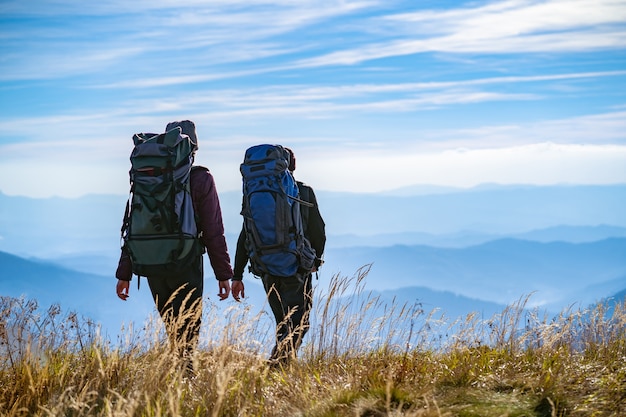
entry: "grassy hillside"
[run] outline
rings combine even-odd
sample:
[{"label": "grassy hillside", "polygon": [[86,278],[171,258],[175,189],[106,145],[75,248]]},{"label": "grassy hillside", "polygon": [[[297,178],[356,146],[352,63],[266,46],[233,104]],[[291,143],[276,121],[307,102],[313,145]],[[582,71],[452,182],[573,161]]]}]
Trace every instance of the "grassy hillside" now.
[{"label": "grassy hillside", "polygon": [[[115,342],[100,339],[94,325],[54,306],[42,314],[33,301],[0,297],[0,356],[6,359],[0,362],[0,415],[7,416],[460,416],[615,416],[626,413],[626,315],[623,300],[612,306],[612,316],[606,316],[607,306],[600,305],[588,311],[567,311],[556,317],[543,317],[526,312],[524,299],[485,320],[474,314],[452,324],[416,305],[391,305],[384,317],[371,318],[366,312],[381,301],[360,292],[362,276],[353,281],[336,277],[328,293],[317,296],[316,319],[298,360],[286,369],[268,369],[264,360],[271,338],[270,329],[258,329],[259,317],[251,315],[245,305],[230,310],[225,323],[217,321],[210,307],[204,313],[203,342],[195,360],[199,374],[193,379],[184,378],[177,360],[170,355],[159,320],[148,321],[142,329],[125,329],[126,339]],[[333,302],[353,291],[351,306]]]}]

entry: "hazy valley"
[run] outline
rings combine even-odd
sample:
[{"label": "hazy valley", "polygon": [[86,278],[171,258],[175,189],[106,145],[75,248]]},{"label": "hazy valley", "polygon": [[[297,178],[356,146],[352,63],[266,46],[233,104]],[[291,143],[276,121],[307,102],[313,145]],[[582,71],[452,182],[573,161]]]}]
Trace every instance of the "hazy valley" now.
[{"label": "hazy valley", "polygon": [[[418,303],[426,310],[440,310],[453,317],[475,311],[489,316],[515,300],[530,295],[529,307],[536,306],[555,313],[574,304],[582,306],[613,296],[626,288],[626,185],[610,186],[563,186],[541,187],[519,186],[484,186],[469,190],[431,189],[427,192],[406,190],[383,194],[350,194],[318,192],[318,198],[327,226],[328,239],[324,265],[316,283],[318,294],[324,294],[334,276],[351,278],[363,265],[372,265],[363,286],[385,302]],[[146,281],[137,291],[136,280],[131,289],[131,299],[124,304],[114,296],[114,277],[119,249],[119,229],[126,196],[94,195],[76,199],[35,199],[0,195],[0,286],[2,295],[35,297],[43,305],[58,301],[65,309],[74,309],[103,323],[111,334],[115,334],[123,322],[144,320],[153,310]],[[220,194],[229,246],[234,257],[235,237],[240,227],[240,195],[236,191]],[[263,292],[257,280],[247,275],[247,304],[262,311],[264,302]],[[207,268],[205,296],[215,301],[212,271]],[[219,308],[231,306],[230,300]]]}]

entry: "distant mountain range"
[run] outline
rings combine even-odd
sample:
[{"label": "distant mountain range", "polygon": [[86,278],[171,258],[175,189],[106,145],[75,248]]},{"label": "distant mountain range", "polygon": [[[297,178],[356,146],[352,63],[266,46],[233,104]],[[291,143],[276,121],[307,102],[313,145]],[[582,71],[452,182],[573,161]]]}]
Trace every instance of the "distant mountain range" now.
[{"label": "distant mountain range", "polygon": [[[126,301],[119,300],[115,293],[116,281],[113,275],[105,276],[78,271],[58,265],[49,261],[22,258],[0,251],[0,296],[21,297],[37,301],[39,307],[45,310],[53,304],[58,304],[64,312],[75,312],[102,325],[106,335],[114,339],[120,334],[120,329],[132,322],[137,326],[141,326],[151,315],[157,315],[146,278],[142,278],[139,289],[136,276],[132,281],[130,289],[130,298]],[[258,283],[251,282],[247,285],[246,293],[261,309],[264,304],[264,291]],[[217,284],[206,279],[205,288],[205,298],[216,303],[218,289]],[[220,307],[227,308],[233,305],[235,301],[223,302]]]},{"label": "distant mountain range", "polygon": [[[140,289],[136,287],[136,277],[131,286],[131,298],[125,302],[118,299],[115,294],[115,279],[111,277],[98,276],[65,268],[46,261],[24,259],[4,252],[0,252],[0,284],[2,296],[23,297],[36,300],[43,310],[56,303],[66,312],[75,312],[102,325],[105,334],[114,339],[118,336],[123,325],[127,326],[131,322],[140,325],[151,315],[156,314],[145,277]],[[502,310],[506,306],[495,303],[476,300],[448,292],[416,287],[394,291],[364,291],[363,296],[370,300],[380,301],[368,313],[373,314],[384,314],[392,305],[397,307],[419,305],[426,314],[434,310],[439,310],[448,317],[458,317],[474,311],[479,311],[488,317]],[[266,308],[265,295],[259,280],[247,276],[246,281],[246,298],[244,303],[240,305],[231,300],[224,302],[216,302],[217,285],[210,280],[205,281],[205,298],[213,301],[208,303],[206,308],[217,308],[220,312],[237,307],[244,308],[251,306],[256,312]],[[315,310],[319,312],[329,291],[324,280],[314,282],[316,294]],[[348,291],[336,295],[334,301],[340,304],[356,301],[355,293]],[[269,311],[262,319],[271,321]],[[358,315],[362,312],[353,309],[354,314]]]},{"label": "distant mountain range", "polygon": [[[623,293],[626,285],[626,185],[588,186],[503,186],[488,185],[466,190],[434,187],[410,188],[377,194],[357,194],[316,191],[325,222],[328,238],[324,265],[315,284],[323,294],[333,276],[350,277],[363,265],[373,264],[365,282],[367,290],[384,300],[420,303],[425,310],[440,309],[451,317],[478,310],[487,316],[521,297],[531,294],[531,303],[555,312],[572,303],[583,305]],[[0,295],[25,295],[39,299],[41,305],[59,301],[65,309],[76,309],[116,328],[124,321],[145,319],[154,309],[146,282],[139,292],[133,284],[130,301],[123,303],[114,296],[114,276],[120,244],[119,230],[127,196],[117,195],[92,195],[74,199],[55,198],[43,199],[9,196],[0,193]],[[241,226],[240,192],[227,192],[220,195],[228,243],[234,257],[235,240]],[[259,306],[264,304],[263,291],[257,280],[247,276],[249,303]],[[213,298],[212,271],[207,267],[207,296]]]},{"label": "distant mountain range", "polygon": [[365,264],[373,264],[366,283],[369,289],[380,291],[419,286],[441,291],[447,291],[470,298],[502,304],[508,304],[523,296],[532,294],[531,301],[533,305],[539,305],[557,311],[571,303],[589,304],[626,288],[626,238],[611,238],[596,242],[580,243],[554,242],[546,243],[512,239],[502,239],[464,248],[441,248],[426,246],[352,247],[334,249],[327,254],[326,259],[331,272],[348,274]]},{"label": "distant mountain range", "polygon": [[397,245],[423,245],[439,247],[467,247],[505,238],[510,238],[540,242],[559,242],[581,243],[598,241],[613,237],[626,237],[626,228],[606,225],[597,225],[595,226],[555,226],[521,233],[501,234],[490,234],[473,231],[465,231],[449,234],[436,235],[427,233],[413,232],[374,235],[370,236],[348,235],[329,236],[328,246],[335,248],[361,246],[381,247]]},{"label": "distant mountain range", "polygon": [[[1,296],[34,298],[44,310],[54,303],[60,305],[64,312],[75,312],[100,324],[104,335],[114,342],[123,336],[122,329],[132,323],[138,328],[151,316],[156,315],[146,280],[138,290],[135,279],[131,287],[131,298],[124,303],[115,296],[115,279],[81,272],[62,267],[48,261],[30,260],[0,252],[0,278]],[[377,281],[382,275],[377,273],[375,265],[365,279],[365,284],[360,291],[348,285],[345,291],[334,295],[333,304],[338,311],[348,308],[349,319],[359,321],[364,331],[374,331],[369,327],[383,318],[394,325],[385,331],[395,332],[402,340],[414,325],[416,331],[424,325],[426,318],[430,315],[445,328],[454,323],[456,319],[472,313],[477,314],[480,320],[491,318],[505,310],[506,304],[467,296],[454,291],[439,290],[402,281],[396,275],[388,274],[382,283]],[[240,305],[231,300],[224,302],[216,302],[217,287],[210,279],[205,282],[205,310],[211,309],[219,317],[226,316],[225,311],[233,312],[233,308],[247,309],[251,307],[253,312],[249,317],[256,317],[256,313],[267,309],[263,290],[258,280],[246,276],[246,299]],[[598,297],[596,301],[606,298],[623,301],[626,293],[626,278],[588,286],[597,293],[604,293],[605,297]],[[328,274],[324,273],[319,280],[314,281],[315,292],[314,315],[318,318],[322,316],[329,290]],[[257,328],[271,329],[271,320],[268,310],[259,319],[266,324]],[[350,277],[338,274],[339,278],[354,282]],[[555,315],[562,309],[545,310]],[[431,336],[436,338],[438,330],[433,328]],[[388,249],[401,252],[401,246]],[[481,248],[473,248],[476,254],[482,252]],[[313,319],[314,330],[319,320]],[[585,304],[580,303],[578,307],[585,308]],[[388,289],[384,282],[391,283]],[[498,288],[507,287],[501,283]],[[484,286],[483,281],[476,286]],[[619,292],[613,288],[623,288]]]},{"label": "distant mountain range", "polygon": [[469,231],[499,235],[517,234],[559,226],[590,226],[605,225],[626,227],[626,185],[586,186],[500,186],[480,187],[454,192],[420,195],[353,194],[319,192],[319,202],[329,230],[334,235],[354,234],[361,236],[415,232],[443,235]]},{"label": "distant mountain range", "polygon": [[[356,240],[367,239],[371,245],[378,240],[384,243],[375,246],[387,246],[393,244],[423,244],[440,246],[468,246],[503,237],[516,237],[525,238],[524,234],[542,230],[551,236],[526,236],[533,240],[589,241],[609,237],[623,237],[626,226],[626,185],[586,186],[485,186],[468,189],[431,189],[430,193],[413,193],[359,194],[317,191],[320,208],[326,223],[330,246],[352,246]],[[91,195],[74,199],[53,198],[43,199],[9,196],[0,193],[0,250],[20,255],[53,258],[80,253],[115,255],[120,245],[120,228],[127,196],[119,195]],[[241,194],[237,192],[224,192],[220,197],[226,232],[232,248],[241,227]],[[557,229],[565,226],[579,229]]]},{"label": "distant mountain range", "polygon": [[[65,312],[73,311],[81,314],[86,317],[103,323],[106,327],[115,329],[114,333],[120,328],[122,323],[138,317],[137,313],[131,313],[115,295],[115,281],[111,278],[80,272],[65,268],[47,261],[25,259],[0,251],[0,294],[4,296],[19,297],[36,300],[41,308],[45,310],[54,303],[60,305]],[[134,306],[133,310],[147,312],[149,305],[145,301]]]}]

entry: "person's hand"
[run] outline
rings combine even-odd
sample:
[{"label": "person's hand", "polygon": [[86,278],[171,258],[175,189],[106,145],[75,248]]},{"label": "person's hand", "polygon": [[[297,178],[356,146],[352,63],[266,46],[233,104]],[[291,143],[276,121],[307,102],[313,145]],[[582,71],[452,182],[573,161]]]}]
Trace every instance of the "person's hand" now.
[{"label": "person's hand", "polygon": [[220,298],[220,301],[227,299],[229,297],[231,290],[231,288],[229,280],[224,280],[222,281],[218,281],[219,289],[218,297]]},{"label": "person's hand", "polygon": [[232,294],[234,299],[239,302],[241,298],[245,298],[245,286],[242,280],[233,280],[232,283]]},{"label": "person's hand", "polygon": [[125,301],[129,296],[129,293],[130,281],[120,280],[118,279],[116,290],[117,295],[120,299]]},{"label": "person's hand", "polygon": [[322,259],[318,258],[317,258],[311,270],[311,272],[318,272],[319,268],[320,268],[324,261]]}]

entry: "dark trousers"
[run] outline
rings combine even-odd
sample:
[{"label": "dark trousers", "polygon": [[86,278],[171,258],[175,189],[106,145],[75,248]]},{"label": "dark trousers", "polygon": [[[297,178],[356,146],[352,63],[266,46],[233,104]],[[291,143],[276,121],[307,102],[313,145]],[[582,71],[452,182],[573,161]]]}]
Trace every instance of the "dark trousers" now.
[{"label": "dark trousers", "polygon": [[187,356],[197,347],[201,322],[203,286],[203,258],[199,256],[180,272],[148,277],[149,286],[158,311],[165,324],[167,333],[174,349],[182,356]]},{"label": "dark trousers", "polygon": [[311,279],[311,274],[304,276],[280,277],[266,276],[262,280],[268,298],[268,302],[275,318],[276,324],[276,343],[269,360],[288,361],[296,356],[297,351],[301,344],[303,338],[309,329],[310,325],[309,318],[312,306],[312,299],[313,295]]}]

